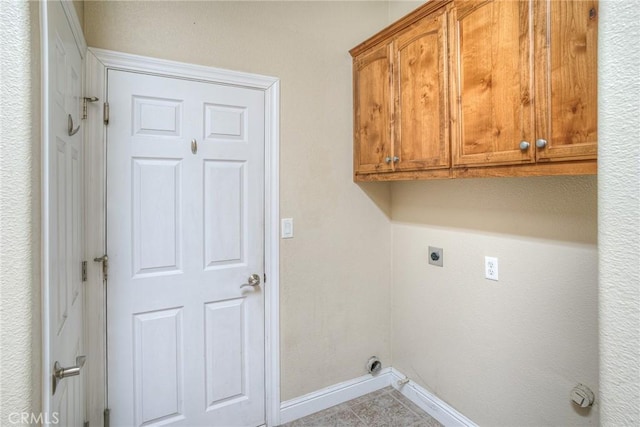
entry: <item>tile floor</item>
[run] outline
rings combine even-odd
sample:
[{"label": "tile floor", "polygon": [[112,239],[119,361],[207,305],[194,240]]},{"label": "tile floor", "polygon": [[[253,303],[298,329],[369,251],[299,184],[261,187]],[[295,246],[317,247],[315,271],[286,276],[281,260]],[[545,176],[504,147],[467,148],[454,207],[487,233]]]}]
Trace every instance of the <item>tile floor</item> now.
[{"label": "tile floor", "polygon": [[339,405],[291,422],[282,427],[398,427],[443,427],[440,423],[430,416],[392,387],[387,387]]}]

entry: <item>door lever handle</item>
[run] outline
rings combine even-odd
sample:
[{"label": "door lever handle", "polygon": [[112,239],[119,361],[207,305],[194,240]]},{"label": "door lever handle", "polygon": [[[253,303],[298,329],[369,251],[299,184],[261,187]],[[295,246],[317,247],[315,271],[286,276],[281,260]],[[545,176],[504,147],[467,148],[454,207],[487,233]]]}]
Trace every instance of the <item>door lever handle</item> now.
[{"label": "door lever handle", "polygon": [[75,376],[79,375],[81,370],[84,365],[86,361],[86,356],[76,356],[76,365],[74,366],[65,368],[61,367],[57,360],[54,365],[53,382],[53,389],[52,394],[55,394],[58,384],[61,380],[68,377]]},{"label": "door lever handle", "polygon": [[246,283],[240,286],[240,288],[247,287],[245,286],[255,287],[261,284],[260,276],[257,274],[252,274],[248,279],[248,283]]}]

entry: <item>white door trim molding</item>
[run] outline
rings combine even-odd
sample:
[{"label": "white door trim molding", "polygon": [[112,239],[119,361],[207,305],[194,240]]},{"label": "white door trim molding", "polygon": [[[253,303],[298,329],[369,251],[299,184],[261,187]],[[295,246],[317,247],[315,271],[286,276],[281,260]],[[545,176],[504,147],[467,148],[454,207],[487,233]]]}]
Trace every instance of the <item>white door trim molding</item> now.
[{"label": "white door trim molding", "polygon": [[[138,72],[162,76],[175,77],[191,80],[246,87],[265,91],[265,97],[265,248],[265,272],[267,279],[265,286],[265,347],[266,421],[269,426],[280,425],[280,363],[279,340],[279,98],[279,79],[271,77],[232,71],[93,48],[89,48],[90,51],[87,70],[100,77],[94,81],[91,87],[95,90],[101,84],[100,94],[88,94],[84,96],[99,96],[101,106],[106,92],[106,74],[107,69]],[[97,139],[101,142],[87,140],[85,144],[93,165],[104,165],[105,157],[104,153],[106,130],[102,123],[102,114],[90,114],[86,135]],[[87,209],[87,215],[93,215],[89,210],[98,207],[104,208],[105,169],[101,166],[99,176],[87,182],[87,204],[93,208]],[[88,247],[104,247],[104,241],[100,244],[88,242]],[[102,364],[107,359],[102,347]],[[92,76],[87,75],[87,82],[92,81]],[[105,315],[91,312],[95,317]],[[104,311],[104,303],[99,310]],[[105,215],[92,211],[96,215]]]},{"label": "white door trim molding", "polygon": [[87,50],[87,45],[83,33],[81,25],[74,6],[71,0],[61,0],[61,4],[67,18],[70,24],[71,30],[77,45],[81,58],[85,59],[85,55]]}]

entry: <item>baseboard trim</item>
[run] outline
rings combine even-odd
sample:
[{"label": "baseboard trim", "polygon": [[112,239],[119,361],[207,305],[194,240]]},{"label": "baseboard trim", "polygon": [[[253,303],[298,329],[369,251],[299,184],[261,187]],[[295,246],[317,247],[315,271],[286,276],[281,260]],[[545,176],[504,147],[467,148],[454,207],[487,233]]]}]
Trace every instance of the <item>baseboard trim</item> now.
[{"label": "baseboard trim", "polygon": [[385,368],[377,376],[367,375],[322,389],[281,403],[280,423],[284,424],[356,398],[391,385],[406,397],[446,427],[478,427],[476,424],[430,392],[411,380],[403,385],[398,385],[399,381],[407,377],[394,368]]},{"label": "baseboard trim", "polygon": [[446,427],[479,427],[475,423],[457,411],[449,405],[421,386],[410,380],[409,382],[403,385],[399,385],[398,381],[405,379],[406,376],[392,367],[390,377],[392,386],[410,400]]},{"label": "baseboard trim", "polygon": [[391,382],[391,368],[385,368],[378,374],[374,376],[369,374],[352,380],[346,381],[281,403],[280,423],[284,424],[334,406],[383,388],[389,386]]}]

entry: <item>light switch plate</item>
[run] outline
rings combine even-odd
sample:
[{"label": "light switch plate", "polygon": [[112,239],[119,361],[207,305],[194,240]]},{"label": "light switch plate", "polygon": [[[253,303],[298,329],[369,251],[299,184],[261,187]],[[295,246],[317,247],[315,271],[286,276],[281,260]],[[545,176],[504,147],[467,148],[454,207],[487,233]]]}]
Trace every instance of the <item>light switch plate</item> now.
[{"label": "light switch plate", "polygon": [[293,219],[291,218],[284,218],[282,219],[281,220],[281,237],[282,239],[286,239],[293,238],[294,236]]}]

